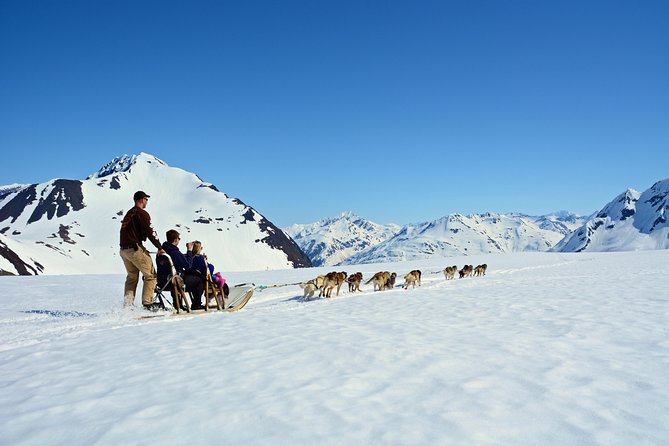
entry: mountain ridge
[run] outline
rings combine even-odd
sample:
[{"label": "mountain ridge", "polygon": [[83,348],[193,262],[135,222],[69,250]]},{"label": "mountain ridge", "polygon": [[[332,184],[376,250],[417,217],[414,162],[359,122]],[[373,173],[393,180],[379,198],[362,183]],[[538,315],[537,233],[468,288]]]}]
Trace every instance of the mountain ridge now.
[{"label": "mountain ridge", "polygon": [[212,262],[222,271],[289,268],[311,266],[311,262],[295,242],[255,209],[238,199],[229,197],[194,174],[168,164],[152,155],[143,152],[137,155],[125,155],[115,158],[84,180],[55,179],[44,183],[6,187],[6,193],[0,196],[0,231],[3,255],[0,259],[0,270],[16,274],[31,268],[43,274],[104,273],[119,273],[124,271],[118,252],[118,239],[120,220],[127,210],[133,206],[132,197],[136,190],[145,190],[151,197],[148,209],[160,239],[164,240],[165,231],[173,228],[179,230],[184,238],[201,239]]},{"label": "mountain ridge", "polygon": [[[448,256],[456,255],[524,251],[546,251],[582,222],[584,218],[564,211],[536,217],[518,213],[508,214],[487,213],[466,215],[455,213],[431,221],[404,225],[380,225],[348,212],[307,225],[293,225],[285,229],[311,258],[315,265],[334,265],[422,259],[435,255]],[[365,226],[373,229],[365,234],[366,238],[355,243],[357,234],[347,231],[347,226],[341,223],[351,219],[352,214],[356,219],[364,221],[365,225],[358,223],[357,227]],[[349,245],[357,249],[342,249],[341,240],[350,240]],[[374,233],[374,228],[384,228],[382,233]]]},{"label": "mountain ridge", "polygon": [[629,189],[617,196],[591,217],[581,226],[555,246],[554,250],[560,252],[605,251],[619,251],[661,249],[669,249],[669,223],[667,219],[669,215],[669,178],[657,182],[644,192],[639,192],[633,189]]},{"label": "mountain ridge", "polygon": [[[432,221],[403,225],[393,235],[387,231],[381,234],[368,233],[364,242],[356,243],[355,234],[334,230],[327,227],[336,225],[338,220],[350,214],[345,212],[336,217],[305,225],[293,225],[285,229],[307,253],[313,253],[316,246],[318,256],[313,257],[315,265],[336,265],[416,260],[430,257],[528,251],[557,251],[564,252],[669,249],[669,179],[658,181],[643,193],[630,188],[617,196],[599,211],[587,216],[580,216],[564,210],[541,216],[533,216],[521,213],[496,214],[491,212],[465,215],[457,212]],[[342,250],[340,240],[349,240],[348,244],[357,249]],[[368,225],[384,226],[367,220]]]}]

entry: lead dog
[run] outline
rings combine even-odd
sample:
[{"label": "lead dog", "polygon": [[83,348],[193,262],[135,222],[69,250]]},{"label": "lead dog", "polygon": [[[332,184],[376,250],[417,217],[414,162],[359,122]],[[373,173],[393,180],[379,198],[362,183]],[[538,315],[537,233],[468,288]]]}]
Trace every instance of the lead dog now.
[{"label": "lead dog", "polygon": [[415,288],[417,282],[419,287],[420,285],[421,287],[421,271],[419,270],[413,270],[406,275],[404,279],[405,281],[403,287],[404,289],[408,289],[408,286],[411,285]]},{"label": "lead dog", "polygon": [[482,265],[478,265],[474,270],[473,275],[476,276],[485,276],[485,275],[487,268],[487,264],[480,264]]}]

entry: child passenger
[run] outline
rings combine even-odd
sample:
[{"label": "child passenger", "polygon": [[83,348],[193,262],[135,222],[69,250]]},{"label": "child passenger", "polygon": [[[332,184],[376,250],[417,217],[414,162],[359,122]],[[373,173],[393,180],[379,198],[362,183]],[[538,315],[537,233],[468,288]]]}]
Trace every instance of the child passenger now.
[{"label": "child passenger", "polygon": [[226,298],[229,294],[229,288],[220,272],[214,272],[215,268],[212,263],[208,263],[208,259],[202,250],[202,245],[200,241],[194,241],[192,250],[193,256],[193,261],[192,268],[198,271],[202,276],[206,278],[207,266],[212,279],[218,288],[223,291]]}]

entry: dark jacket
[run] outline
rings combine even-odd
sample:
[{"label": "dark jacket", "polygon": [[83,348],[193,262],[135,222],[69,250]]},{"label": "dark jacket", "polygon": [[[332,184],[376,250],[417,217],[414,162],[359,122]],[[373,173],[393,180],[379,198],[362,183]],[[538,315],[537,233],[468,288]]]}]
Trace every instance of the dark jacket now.
[{"label": "dark jacket", "polygon": [[171,258],[177,272],[178,273],[182,273],[191,268],[193,264],[193,256],[191,251],[189,251],[185,254],[182,253],[177,246],[173,245],[172,243],[164,242],[162,248]]},{"label": "dark jacket", "polygon": [[147,211],[135,206],[127,212],[121,223],[120,238],[120,244],[121,248],[125,248],[142,246],[142,242],[148,238],[157,249],[161,249],[161,245],[151,224],[151,218]]},{"label": "dark jacket", "polygon": [[[193,257],[192,268],[198,272],[202,277],[206,277],[207,264],[203,255],[198,255]],[[212,264],[208,264],[208,268],[210,272],[210,274],[214,275],[214,267]]]}]

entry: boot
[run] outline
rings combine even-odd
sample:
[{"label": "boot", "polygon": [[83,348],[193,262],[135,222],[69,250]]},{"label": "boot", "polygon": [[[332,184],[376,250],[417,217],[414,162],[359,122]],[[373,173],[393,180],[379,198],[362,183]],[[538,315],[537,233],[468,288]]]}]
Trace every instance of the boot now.
[{"label": "boot", "polygon": [[164,309],[160,303],[153,302],[155,303],[148,304],[144,304],[143,307],[145,310],[153,312],[156,312],[161,310]]},{"label": "boot", "polygon": [[126,307],[133,306],[134,304],[135,295],[131,293],[127,293],[124,297],[124,307]]}]

